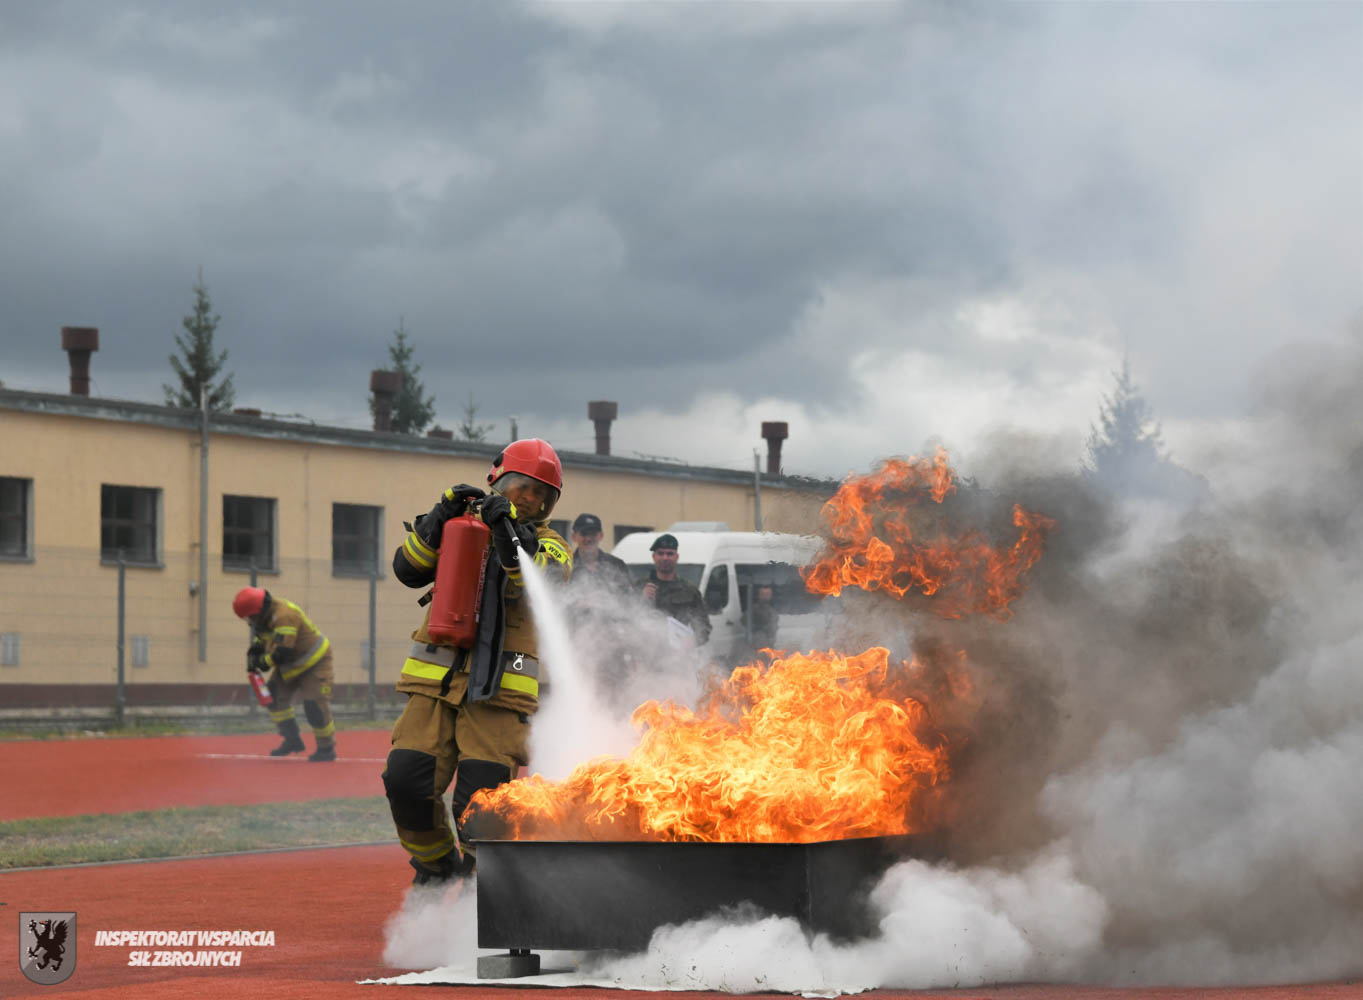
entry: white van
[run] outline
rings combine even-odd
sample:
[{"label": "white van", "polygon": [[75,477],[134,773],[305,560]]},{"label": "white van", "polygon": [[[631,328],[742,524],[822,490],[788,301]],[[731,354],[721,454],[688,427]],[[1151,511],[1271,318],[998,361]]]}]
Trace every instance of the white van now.
[{"label": "white van", "polygon": [[815,559],[823,544],[819,537],[765,532],[739,532],[724,530],[724,524],[685,522],[665,531],[634,532],[618,541],[611,552],[627,564],[633,577],[641,586],[654,568],[650,547],[658,536],[667,532],[678,539],[678,574],[701,590],[712,624],[711,638],[702,650],[711,658],[727,662],[743,658],[752,651],[750,607],[757,587],[772,586],[774,607],[778,614],[776,648],[803,652],[820,646],[827,616],[838,602],[808,593],[798,569]]}]

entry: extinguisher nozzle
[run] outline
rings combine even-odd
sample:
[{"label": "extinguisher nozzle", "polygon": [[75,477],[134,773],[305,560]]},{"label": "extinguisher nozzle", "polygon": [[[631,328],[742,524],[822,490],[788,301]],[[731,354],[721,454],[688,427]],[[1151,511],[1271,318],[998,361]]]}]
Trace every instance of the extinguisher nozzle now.
[{"label": "extinguisher nozzle", "polygon": [[520,556],[523,551],[522,545],[514,527],[511,522],[508,520],[503,522],[510,540],[515,557],[515,564],[519,566]]}]

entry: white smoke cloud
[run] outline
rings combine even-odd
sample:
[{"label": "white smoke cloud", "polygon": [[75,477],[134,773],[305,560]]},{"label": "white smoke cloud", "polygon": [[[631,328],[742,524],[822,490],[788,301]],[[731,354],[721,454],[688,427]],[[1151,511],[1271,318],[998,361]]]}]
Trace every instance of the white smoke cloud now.
[{"label": "white smoke cloud", "polygon": [[[901,862],[887,871],[869,897],[879,931],[852,944],[809,935],[792,919],[738,910],[656,931],[646,951],[631,956],[582,955],[579,976],[621,987],[835,994],[877,988],[965,987],[997,982],[1078,982],[1123,985],[1241,985],[1343,979],[1363,974],[1363,801],[1356,778],[1363,770],[1363,552],[1358,500],[1363,492],[1363,331],[1356,340],[1321,353],[1329,377],[1313,366],[1271,386],[1264,435],[1239,437],[1218,454],[1229,469],[1233,450],[1244,442],[1243,467],[1264,469],[1256,484],[1237,474],[1217,502],[1189,510],[1151,504],[1109,507],[1089,496],[1073,471],[1029,487],[1052,502],[1061,525],[1014,620],[1005,624],[938,623],[936,637],[965,644],[979,691],[996,699],[974,733],[976,758],[963,760],[952,787],[975,799],[952,830],[954,863]],[[905,654],[928,634],[927,623],[908,624],[885,599],[851,594],[843,639],[876,639]],[[604,699],[578,704],[589,728],[621,721]],[[1044,478],[1036,463],[1014,455],[1014,485]],[[602,657],[579,646],[585,681],[597,675]],[[627,627],[611,638],[644,654],[651,648]]]},{"label": "white smoke cloud", "polygon": [[709,989],[733,992],[776,991],[831,995],[884,987],[903,988],[966,986],[1039,978],[1073,979],[1101,936],[1107,906],[1097,892],[1077,880],[1064,853],[1050,852],[1016,874],[988,867],[965,871],[908,860],[889,869],[870,899],[879,917],[880,933],[870,940],[840,945],[822,935],[809,937],[794,919],[760,916],[738,921],[721,916],[658,930],[645,953],[596,962],[584,968],[585,975],[609,978],[623,985],[676,989]]},{"label": "white smoke cloud", "polygon": [[408,891],[399,910],[389,918],[385,926],[383,960],[386,965],[400,968],[423,969],[451,966],[473,966],[476,953],[477,929],[475,884],[470,880],[458,880],[447,885],[414,887]]}]

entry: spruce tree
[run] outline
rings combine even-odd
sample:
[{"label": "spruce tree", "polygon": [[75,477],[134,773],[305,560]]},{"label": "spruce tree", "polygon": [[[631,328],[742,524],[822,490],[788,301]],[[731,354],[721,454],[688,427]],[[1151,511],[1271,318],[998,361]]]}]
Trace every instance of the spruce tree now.
[{"label": "spruce tree", "polygon": [[[393,401],[391,417],[391,430],[396,433],[419,434],[430,424],[435,414],[433,397],[426,395],[424,385],[416,378],[422,366],[412,363],[413,350],[408,341],[401,317],[399,326],[394,332],[394,341],[389,345],[390,363],[385,366],[387,370],[399,372],[403,375],[402,387]],[[372,417],[375,409],[375,402],[372,394],[369,403]]]},{"label": "spruce tree", "polygon": [[1164,459],[1161,437],[1151,409],[1131,377],[1129,358],[1124,356],[1121,371],[1112,373],[1116,382],[1114,394],[1105,397],[1099,414],[1100,428],[1092,428],[1088,441],[1088,457],[1091,470],[1101,478],[1113,483],[1120,483],[1131,475],[1149,469]]},{"label": "spruce tree", "polygon": [[201,390],[206,390],[207,409],[218,411],[230,409],[235,397],[232,374],[228,374],[215,384],[228,356],[227,350],[215,355],[213,338],[221,317],[214,313],[201,270],[193,289],[195,296],[193,312],[182,319],[184,334],[176,334],[174,338],[181,356],[171,355],[167,357],[178,380],[178,385],[163,384],[166,405],[184,408],[200,408]]},{"label": "spruce tree", "polygon": [[1113,373],[1116,383],[1114,392],[1105,398],[1099,414],[1100,426],[1092,428],[1088,443],[1087,474],[1106,489],[1119,496],[1130,498],[1154,498],[1186,504],[1196,503],[1210,496],[1210,486],[1203,477],[1175,463],[1167,454],[1151,408],[1132,379],[1128,358],[1124,358],[1121,370]]},{"label": "spruce tree", "polygon": [[458,428],[458,434],[461,439],[469,441],[482,442],[486,440],[487,436],[493,429],[493,424],[480,424],[477,420],[477,405],[471,392],[470,392],[467,405],[463,407],[464,417]]}]

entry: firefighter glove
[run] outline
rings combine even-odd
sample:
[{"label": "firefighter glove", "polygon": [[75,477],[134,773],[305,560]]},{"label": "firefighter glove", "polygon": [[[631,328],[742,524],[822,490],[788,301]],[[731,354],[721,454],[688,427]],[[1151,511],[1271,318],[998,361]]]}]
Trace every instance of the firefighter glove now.
[{"label": "firefighter glove", "polygon": [[248,651],[247,656],[247,666],[248,672],[255,673],[262,673],[266,671],[267,667],[265,660],[266,653],[262,646],[252,645]]},{"label": "firefighter glove", "polygon": [[460,516],[465,512],[470,501],[476,498],[481,499],[485,495],[482,489],[465,484],[460,484],[446,489],[440,501],[447,509],[450,516]]},{"label": "firefighter glove", "polygon": [[501,564],[504,568],[510,570],[519,568],[521,553],[519,547],[513,539],[513,534],[519,541],[520,535],[513,520],[502,518],[492,529],[492,543]]},{"label": "firefighter glove", "polygon": [[507,498],[499,494],[493,493],[483,501],[480,511],[480,516],[484,523],[494,528],[494,539],[496,535],[496,529],[498,522],[507,519],[515,519],[517,515],[515,505]]},{"label": "firefighter glove", "polygon": [[483,497],[482,490],[463,484],[447,488],[429,512],[416,518],[413,530],[424,543],[433,550],[439,550],[443,526],[450,518],[463,515],[471,499]]}]

